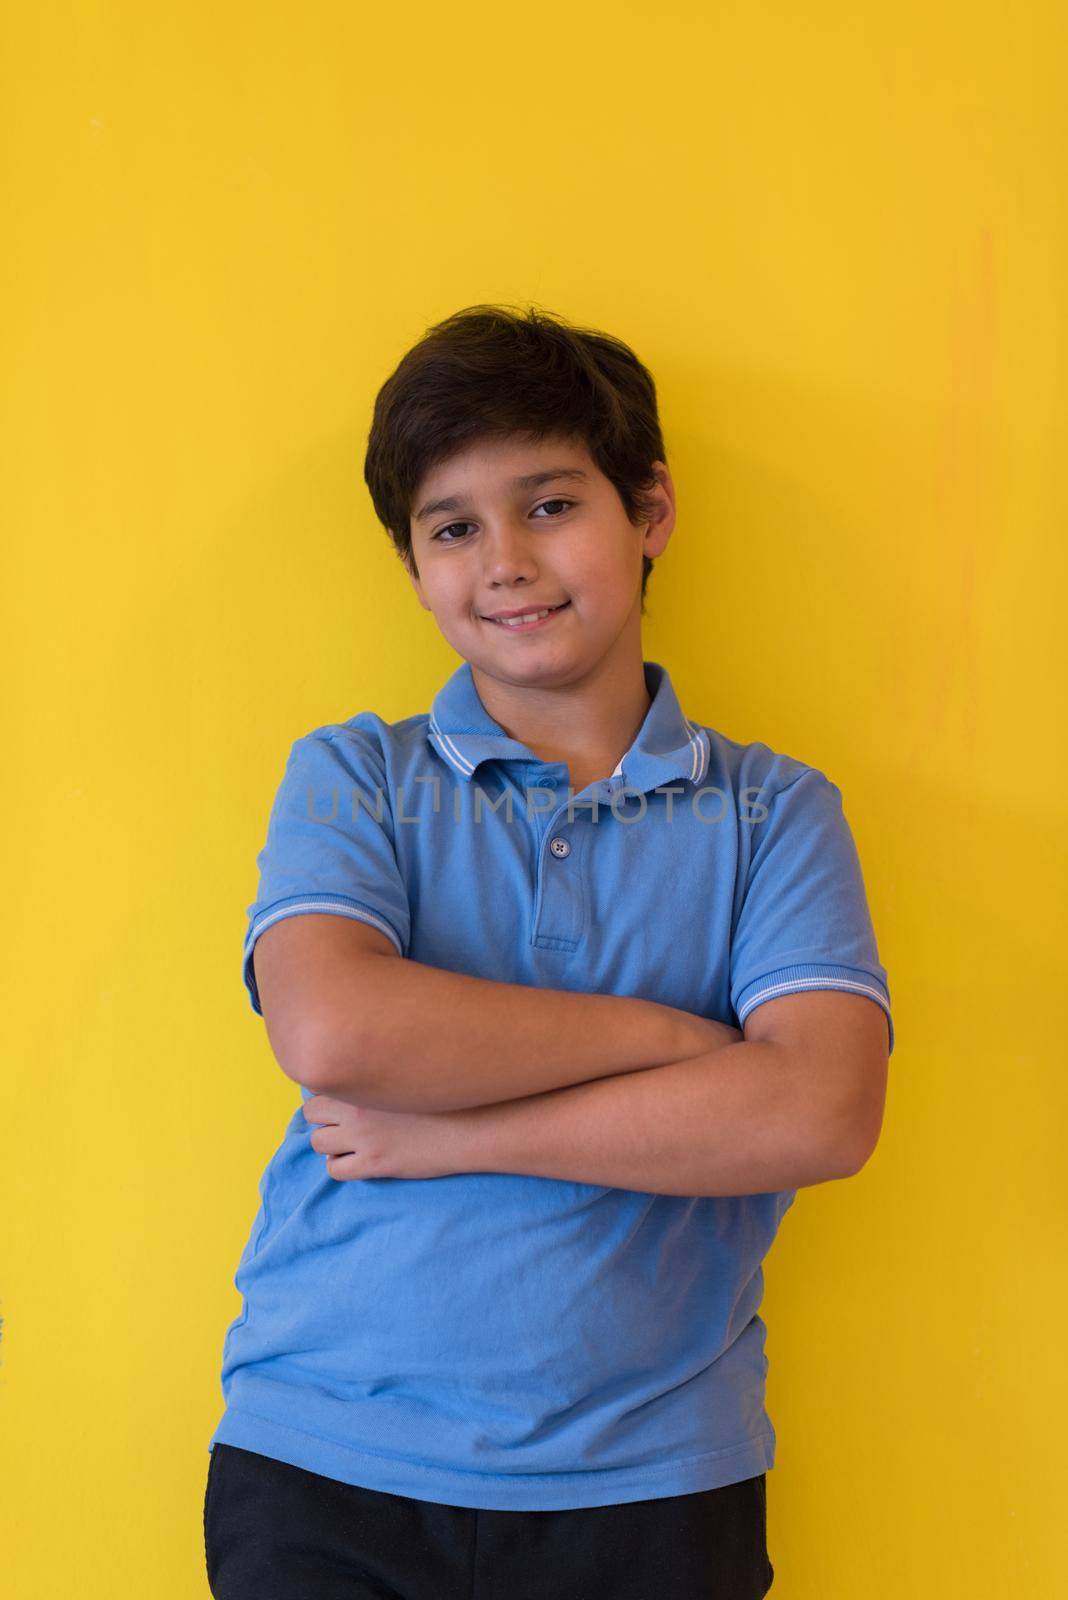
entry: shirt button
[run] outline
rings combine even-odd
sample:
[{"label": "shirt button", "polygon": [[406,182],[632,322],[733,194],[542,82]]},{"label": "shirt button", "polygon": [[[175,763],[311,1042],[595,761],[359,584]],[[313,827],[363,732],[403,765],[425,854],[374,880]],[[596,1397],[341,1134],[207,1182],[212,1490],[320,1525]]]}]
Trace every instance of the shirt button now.
[{"label": "shirt button", "polygon": [[561,837],[551,839],[549,847],[551,852],[558,858],[566,858],[570,853],[571,847],[569,842],[565,839]]}]

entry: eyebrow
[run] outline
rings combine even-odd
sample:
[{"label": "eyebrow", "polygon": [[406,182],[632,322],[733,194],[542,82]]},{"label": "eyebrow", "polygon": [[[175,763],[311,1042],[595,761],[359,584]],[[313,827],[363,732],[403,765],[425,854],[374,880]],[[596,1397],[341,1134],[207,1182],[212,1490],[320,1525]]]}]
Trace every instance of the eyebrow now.
[{"label": "eyebrow", "polygon": [[[512,486],[517,489],[533,489],[545,483],[562,479],[586,479],[587,473],[581,469],[573,468],[551,468],[516,477],[512,481]],[[452,496],[426,503],[415,515],[414,521],[423,522],[433,515],[445,511],[456,511],[462,509],[465,499],[461,496]]]}]

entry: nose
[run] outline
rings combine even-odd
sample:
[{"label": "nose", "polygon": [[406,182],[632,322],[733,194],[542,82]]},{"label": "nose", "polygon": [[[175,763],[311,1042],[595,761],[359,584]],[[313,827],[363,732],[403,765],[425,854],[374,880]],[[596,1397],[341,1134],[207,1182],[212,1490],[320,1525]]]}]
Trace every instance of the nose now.
[{"label": "nose", "polygon": [[539,568],[530,544],[530,535],[523,527],[507,518],[493,526],[487,526],[483,537],[484,575],[489,585],[505,585],[517,582],[536,582]]}]

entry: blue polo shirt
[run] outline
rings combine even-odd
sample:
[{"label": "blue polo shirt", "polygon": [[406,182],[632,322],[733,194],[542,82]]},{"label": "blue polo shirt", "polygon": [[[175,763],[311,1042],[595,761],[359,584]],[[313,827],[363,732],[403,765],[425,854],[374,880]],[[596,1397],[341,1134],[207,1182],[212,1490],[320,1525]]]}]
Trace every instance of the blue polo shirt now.
[{"label": "blue polo shirt", "polygon": [[[222,1369],[224,1412],[208,1447],[220,1440],[356,1486],[464,1507],[523,1511],[589,1507],[710,1490],[772,1468],[776,1436],[766,1409],[762,1263],[796,1190],[717,1198],[668,1196],[521,1174],[467,1173],[424,1179],[333,1180],[298,1105],[259,1183],[261,1203],[234,1278],[244,1306],[225,1334]],[[650,709],[615,773],[570,798],[566,766],[541,760],[487,714],[466,661],[449,677],[427,713],[388,723],[371,711],[311,731],[293,744],[269,820],[256,901],[249,907],[243,972],[253,1010],[260,1012],[252,958],[258,936],[281,917],[317,912],[351,917],[381,929],[404,958],[487,979],[567,990],[643,997],[739,1026],[755,1007],[778,995],[819,987],[865,995],[884,1010],[893,1051],[889,993],[840,790],[820,771],[758,742],[742,744],[684,716],[665,667],[644,662]]]}]

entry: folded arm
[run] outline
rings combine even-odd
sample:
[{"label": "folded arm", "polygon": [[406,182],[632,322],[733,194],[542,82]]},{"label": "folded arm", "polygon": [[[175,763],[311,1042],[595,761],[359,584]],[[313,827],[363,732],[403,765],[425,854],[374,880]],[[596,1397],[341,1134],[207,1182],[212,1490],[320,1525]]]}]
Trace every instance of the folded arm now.
[{"label": "folded arm", "polygon": [[519,1173],[670,1195],[725,1196],[781,1191],[850,1176],[859,1171],[875,1147],[881,1126],[887,1077],[888,1039],[884,1012],[871,1000],[841,991],[811,991],[777,998],[749,1013],[744,1038],[696,1058],[470,1111],[459,1117],[464,1170]]},{"label": "folded arm", "polygon": [[690,1058],[741,1039],[740,1030],[655,1001],[634,997],[574,992],[499,982],[456,973],[399,957],[387,937],[366,923],[327,914],[304,914],[279,920],[258,938],[254,955],[256,980],[271,1046],[282,1069],[299,1084],[341,1100],[382,1110],[445,1111],[488,1105]]},{"label": "folded arm", "polygon": [[338,917],[306,915],[283,920],[259,938],[256,955],[257,979],[271,1042],[282,1068],[297,1082],[344,1102],[384,1110],[452,1113],[453,1128],[462,1131],[463,1170],[515,1172],[668,1194],[723,1195],[777,1191],[854,1174],[867,1161],[880,1135],[888,1072],[888,1036],[884,1011],[869,999],[842,991],[820,990],[781,996],[752,1010],[743,1031],[639,998],[571,993],[476,979],[401,959],[376,929]]}]

